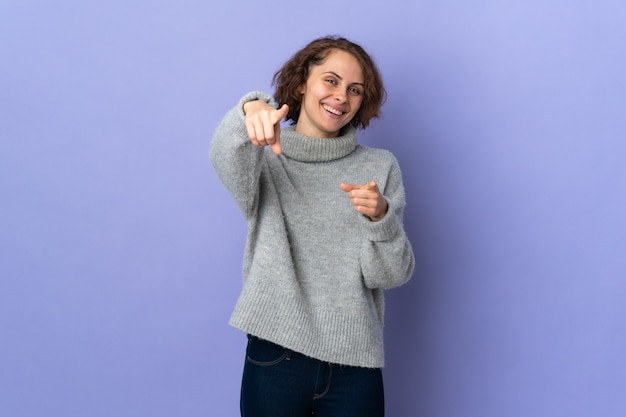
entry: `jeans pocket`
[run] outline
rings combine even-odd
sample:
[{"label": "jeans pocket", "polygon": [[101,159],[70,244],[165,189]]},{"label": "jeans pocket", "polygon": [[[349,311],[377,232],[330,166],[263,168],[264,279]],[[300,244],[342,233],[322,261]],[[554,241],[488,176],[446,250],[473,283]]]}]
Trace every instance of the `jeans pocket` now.
[{"label": "jeans pocket", "polygon": [[275,365],[286,359],[289,360],[291,351],[288,349],[270,342],[259,339],[255,337],[250,337],[247,348],[246,359],[249,363],[260,366],[270,366]]}]

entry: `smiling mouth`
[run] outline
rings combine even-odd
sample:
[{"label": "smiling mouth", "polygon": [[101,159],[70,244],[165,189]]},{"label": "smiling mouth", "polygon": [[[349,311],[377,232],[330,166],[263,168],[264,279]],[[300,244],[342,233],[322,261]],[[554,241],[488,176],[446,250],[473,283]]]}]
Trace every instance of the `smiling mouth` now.
[{"label": "smiling mouth", "polygon": [[327,105],[322,105],[323,108],[327,111],[333,114],[338,116],[342,116],[345,112],[335,109]]}]

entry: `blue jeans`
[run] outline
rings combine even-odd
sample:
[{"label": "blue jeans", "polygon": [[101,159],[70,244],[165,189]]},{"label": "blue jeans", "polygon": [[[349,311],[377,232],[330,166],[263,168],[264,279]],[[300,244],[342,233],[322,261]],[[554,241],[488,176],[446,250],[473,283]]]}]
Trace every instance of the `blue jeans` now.
[{"label": "blue jeans", "polygon": [[241,391],[241,417],[309,417],[313,415],[317,417],[384,417],[384,393],[381,369],[362,368],[332,364],[313,359],[270,342],[249,335]]}]

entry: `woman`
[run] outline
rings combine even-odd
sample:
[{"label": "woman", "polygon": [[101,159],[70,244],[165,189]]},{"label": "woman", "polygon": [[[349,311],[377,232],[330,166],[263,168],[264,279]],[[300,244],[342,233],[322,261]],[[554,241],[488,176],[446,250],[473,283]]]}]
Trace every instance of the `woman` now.
[{"label": "woman", "polygon": [[[358,45],[344,38],[324,37],[313,41],[298,52],[274,75],[275,97],[261,92],[248,93],[222,120],[212,141],[210,155],[216,172],[243,212],[248,225],[248,236],[243,263],[243,287],[230,323],[249,335],[242,383],[241,414],[245,417],[353,416],[379,417],[384,415],[384,395],[381,369],[384,363],[383,344],[383,290],[403,284],[410,278],[414,267],[413,251],[403,229],[402,220],[405,199],[400,169],[394,156],[388,151],[357,145],[357,129],[367,127],[371,119],[378,116],[386,95],[380,74],[370,56]],[[290,125],[281,129],[282,119],[290,121]]]}]

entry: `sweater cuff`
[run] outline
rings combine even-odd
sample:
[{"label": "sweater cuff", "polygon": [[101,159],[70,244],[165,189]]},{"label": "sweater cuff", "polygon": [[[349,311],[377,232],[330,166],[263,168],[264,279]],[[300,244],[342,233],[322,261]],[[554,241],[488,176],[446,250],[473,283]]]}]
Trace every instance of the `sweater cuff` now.
[{"label": "sweater cuff", "polygon": [[389,241],[395,237],[400,227],[399,218],[390,206],[387,213],[380,221],[375,222],[370,220],[367,216],[361,216],[361,222],[363,225],[365,237],[371,241]]}]

